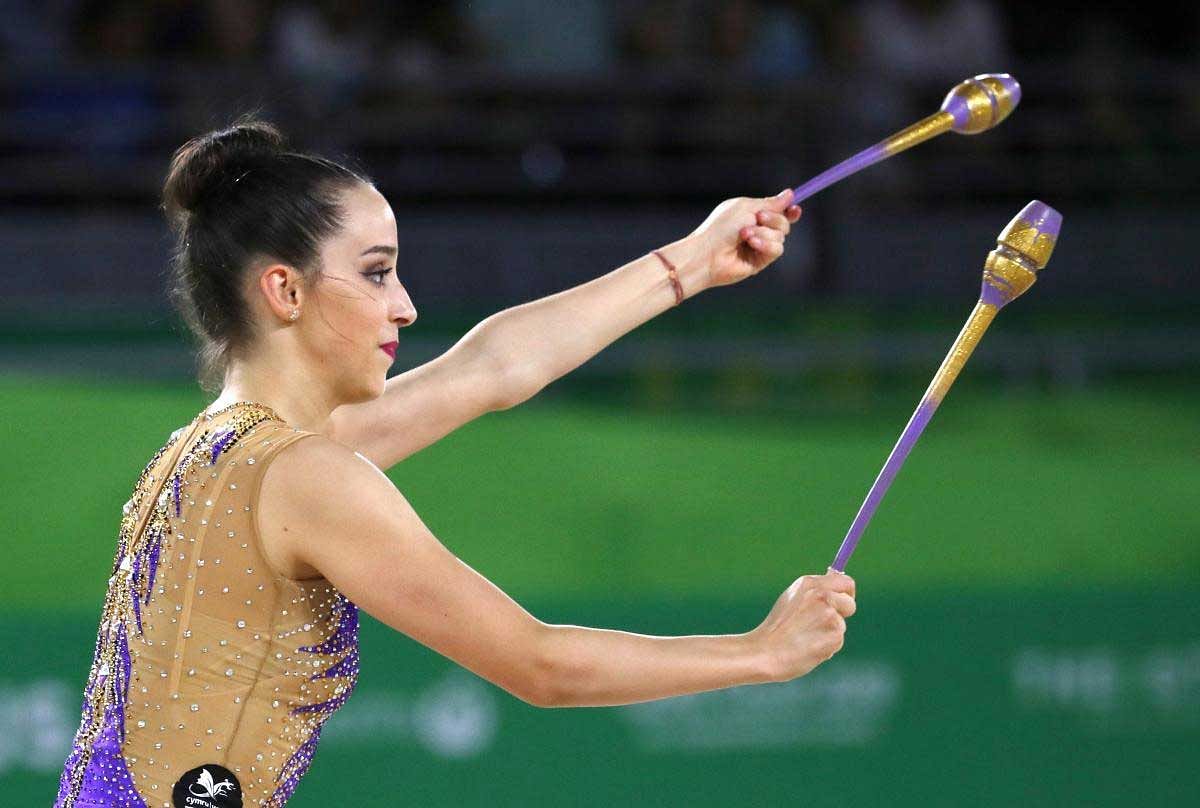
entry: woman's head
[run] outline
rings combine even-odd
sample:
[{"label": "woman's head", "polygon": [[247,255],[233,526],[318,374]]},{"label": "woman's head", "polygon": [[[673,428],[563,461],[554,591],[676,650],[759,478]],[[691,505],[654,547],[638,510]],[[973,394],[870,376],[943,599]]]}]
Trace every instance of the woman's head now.
[{"label": "woman's head", "polygon": [[193,139],[176,151],[163,189],[164,206],[178,237],[169,294],[200,343],[201,384],[209,393],[219,390],[231,362],[301,363],[308,383],[326,383],[329,395],[342,402],[365,400],[380,394],[391,358],[378,346],[396,339],[397,329],[415,321],[416,311],[394,273],[397,245],[396,225],[390,206],[366,177],[330,160],[288,150],[278,130],[262,121],[246,120]]}]

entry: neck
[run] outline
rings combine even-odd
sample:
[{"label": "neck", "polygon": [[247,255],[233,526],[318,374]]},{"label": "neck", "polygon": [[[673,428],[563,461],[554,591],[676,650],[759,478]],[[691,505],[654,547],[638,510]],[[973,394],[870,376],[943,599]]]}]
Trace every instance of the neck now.
[{"label": "neck", "polygon": [[251,401],[268,406],[292,426],[305,431],[327,432],[330,413],[343,402],[336,401],[326,381],[315,377],[303,367],[289,367],[247,359],[233,360],[227,369],[221,394],[206,408],[209,413],[239,401]]}]

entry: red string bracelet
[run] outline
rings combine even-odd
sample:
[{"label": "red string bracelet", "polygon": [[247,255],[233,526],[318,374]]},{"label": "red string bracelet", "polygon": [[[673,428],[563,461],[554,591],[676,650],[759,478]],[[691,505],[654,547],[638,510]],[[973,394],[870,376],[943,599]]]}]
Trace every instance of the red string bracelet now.
[{"label": "red string bracelet", "polygon": [[658,257],[663,262],[667,269],[669,278],[674,289],[677,305],[683,301],[684,295],[677,273],[676,267],[671,264],[657,249],[651,252]]}]

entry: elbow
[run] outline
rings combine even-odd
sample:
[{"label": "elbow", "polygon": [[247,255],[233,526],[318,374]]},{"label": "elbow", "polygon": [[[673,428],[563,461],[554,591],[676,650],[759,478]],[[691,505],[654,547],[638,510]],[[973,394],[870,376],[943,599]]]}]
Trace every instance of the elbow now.
[{"label": "elbow", "polygon": [[506,320],[505,312],[500,312],[481,322],[464,337],[460,343],[472,356],[474,364],[489,391],[487,406],[493,412],[508,409],[530,399],[555,378],[534,355],[534,349],[529,347],[527,339],[503,327]]},{"label": "elbow", "polygon": [[497,373],[498,382],[495,386],[496,394],[493,399],[492,408],[495,412],[510,409],[530,399],[535,395],[545,386],[546,382],[531,369],[509,367],[500,369]]},{"label": "elbow", "polygon": [[570,694],[566,685],[569,679],[564,673],[560,658],[553,651],[553,627],[543,624],[536,634],[537,638],[532,652],[529,656],[531,663],[528,668],[527,679],[523,691],[518,697],[532,706],[546,709],[570,706]]},{"label": "elbow", "polygon": [[557,698],[552,688],[547,686],[544,682],[535,682],[526,686],[518,697],[527,704],[533,707],[547,709],[563,706],[557,702]]}]

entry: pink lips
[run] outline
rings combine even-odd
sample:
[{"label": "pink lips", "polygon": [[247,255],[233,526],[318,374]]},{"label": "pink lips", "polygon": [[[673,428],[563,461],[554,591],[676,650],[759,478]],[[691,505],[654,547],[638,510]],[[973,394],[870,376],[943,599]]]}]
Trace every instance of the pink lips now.
[{"label": "pink lips", "polygon": [[397,341],[390,342],[380,345],[381,349],[394,359],[398,345]]}]

